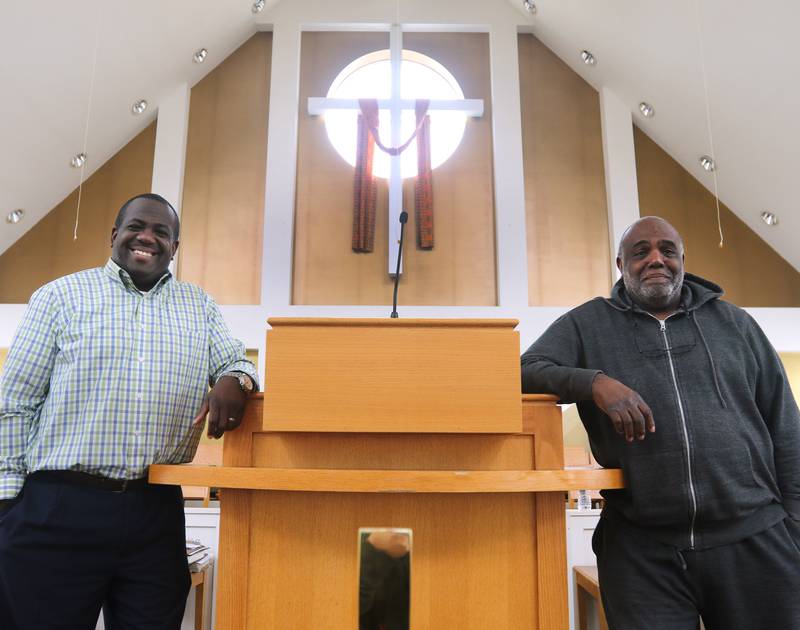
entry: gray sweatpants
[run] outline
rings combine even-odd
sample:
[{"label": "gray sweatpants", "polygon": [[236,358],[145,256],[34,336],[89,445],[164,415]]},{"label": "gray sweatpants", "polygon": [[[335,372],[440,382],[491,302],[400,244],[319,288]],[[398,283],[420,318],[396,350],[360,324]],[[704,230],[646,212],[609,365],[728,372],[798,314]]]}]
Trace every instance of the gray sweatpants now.
[{"label": "gray sweatpants", "polygon": [[642,529],[601,518],[593,538],[593,547],[597,556],[599,580],[604,609],[610,630],[697,630],[701,616],[706,630],[800,630],[800,533],[793,522],[782,522],[743,541],[705,550],[680,550],[655,541]]}]

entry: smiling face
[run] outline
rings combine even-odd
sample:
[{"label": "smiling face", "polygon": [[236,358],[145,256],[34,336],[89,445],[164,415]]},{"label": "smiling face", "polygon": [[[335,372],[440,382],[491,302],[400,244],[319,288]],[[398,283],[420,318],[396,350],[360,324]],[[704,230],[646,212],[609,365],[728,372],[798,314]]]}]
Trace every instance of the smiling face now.
[{"label": "smiling face", "polygon": [[137,288],[143,291],[149,291],[166,271],[178,247],[177,235],[178,231],[177,218],[171,209],[158,199],[136,198],[126,208],[119,225],[111,229],[112,260],[128,272]]},{"label": "smiling face", "polygon": [[652,313],[671,311],[678,307],[684,276],[684,255],[682,239],[676,230],[664,220],[654,217],[647,217],[632,225],[623,236],[616,264],[622,273],[625,288],[631,299],[644,309]]}]

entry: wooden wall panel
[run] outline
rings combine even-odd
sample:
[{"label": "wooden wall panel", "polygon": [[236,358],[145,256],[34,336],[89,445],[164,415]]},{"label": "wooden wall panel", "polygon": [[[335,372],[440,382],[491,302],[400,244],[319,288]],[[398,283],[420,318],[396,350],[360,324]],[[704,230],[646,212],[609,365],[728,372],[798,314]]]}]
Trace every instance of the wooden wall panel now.
[{"label": "wooden wall panel", "polygon": [[567,580],[563,577],[568,571],[566,551],[566,517],[563,494],[558,492],[534,494],[536,520],[537,554],[538,569],[537,573],[538,601],[538,628],[544,629],[569,628],[569,616]]},{"label": "wooden wall panel", "polygon": [[252,452],[254,459],[269,468],[392,470],[525,470],[545,468],[534,464],[536,440],[539,436],[515,434],[426,434],[423,439],[417,434],[316,433],[312,432],[258,432],[253,439]]},{"label": "wooden wall panel", "polygon": [[[387,271],[387,181],[379,180],[374,253],[358,254],[351,251],[353,168],[340,157],[327,139],[322,118],[306,115],[307,97],[325,95],[333,79],[351,60],[372,51],[388,48],[388,33],[303,33],[299,114],[297,190],[295,224],[293,298],[295,304],[391,304],[392,282]],[[413,203],[413,178],[404,182],[404,197],[409,218],[400,293],[400,304],[429,305],[496,305],[491,113],[487,34],[409,33],[404,35],[404,47],[431,56],[448,68],[462,87],[467,98],[484,98],[486,110],[482,119],[469,121],[460,147],[450,159],[433,172],[436,244],[431,252],[416,249]]]},{"label": "wooden wall panel", "polygon": [[[251,586],[246,627],[346,629],[358,626],[358,527],[410,527],[413,532],[411,576],[411,629],[561,628],[557,625],[536,625],[539,611],[537,545],[547,543],[541,538],[535,497],[531,494],[394,494],[253,492],[249,542],[253,559],[245,578]],[[413,435],[326,434],[254,433],[252,444],[252,465],[262,467],[441,470],[528,470],[534,464],[531,435],[427,435],[423,441]],[[254,592],[256,584],[271,585],[257,596]]]},{"label": "wooden wall panel", "polygon": [[634,126],[634,130],[640,210],[641,216],[657,215],[671,222],[684,238],[686,253],[686,270],[709,279],[721,285],[725,291],[725,299],[743,307],[800,307],[800,273],[796,270],[725,206],[720,206],[725,243],[722,249],[718,248],[719,238],[717,226],[715,201],[713,195],[641,130]]},{"label": "wooden wall panel", "polygon": [[[457,628],[461,630],[560,628],[564,626],[538,625],[538,591],[536,509],[532,494],[384,494],[273,492],[252,492],[250,532],[250,567],[241,566],[240,581],[251,584],[246,623],[235,628],[324,628],[332,630],[349,630],[358,627],[358,528],[363,527],[407,527],[413,529],[410,606],[410,630]],[[256,585],[268,585],[255,594]]]},{"label": "wooden wall panel", "polygon": [[178,257],[178,278],[201,285],[221,304],[259,304],[261,300],[261,272],[269,94],[272,33],[257,33],[191,89],[191,96],[183,195],[181,244]]},{"label": "wooden wall panel", "polygon": [[796,352],[792,353],[780,353],[780,357],[783,363],[789,381],[796,400],[797,400],[800,405],[800,352]]},{"label": "wooden wall panel", "polygon": [[608,294],[611,282],[608,229],[599,101],[597,92],[532,35],[522,34],[518,36],[527,239],[529,306],[567,306],[579,304],[595,296]]},{"label": "wooden wall panel", "polygon": [[26,303],[37,288],[54,279],[84,269],[104,265],[110,254],[110,234],[116,214],[123,203],[131,197],[151,190],[152,171],[155,142],[156,123],[152,123],[95,172],[84,184],[82,191],[78,240],[72,240],[78,197],[77,189],[73,192],[0,256],[0,303]]}]

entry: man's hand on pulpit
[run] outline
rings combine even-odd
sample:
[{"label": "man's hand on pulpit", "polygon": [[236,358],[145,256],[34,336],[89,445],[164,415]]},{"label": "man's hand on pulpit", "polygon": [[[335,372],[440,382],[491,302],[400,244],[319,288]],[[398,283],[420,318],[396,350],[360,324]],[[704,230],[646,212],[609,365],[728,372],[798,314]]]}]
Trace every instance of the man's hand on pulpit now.
[{"label": "man's hand on pulpit", "polygon": [[240,424],[243,416],[248,395],[240,386],[238,380],[235,376],[225,375],[217,380],[216,384],[206,395],[199,411],[193,420],[193,426],[202,423],[208,413],[208,423],[207,434],[209,438],[219,439],[227,431],[235,430]]}]

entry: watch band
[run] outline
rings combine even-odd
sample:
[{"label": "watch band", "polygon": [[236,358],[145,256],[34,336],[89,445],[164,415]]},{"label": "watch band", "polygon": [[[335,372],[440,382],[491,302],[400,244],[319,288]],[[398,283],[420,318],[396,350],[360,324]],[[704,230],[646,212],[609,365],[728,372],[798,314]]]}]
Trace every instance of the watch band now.
[{"label": "watch band", "polygon": [[243,372],[236,371],[225,374],[225,376],[230,376],[236,378],[242,391],[248,393],[253,392],[255,388],[255,384],[252,378],[247,374]]}]

